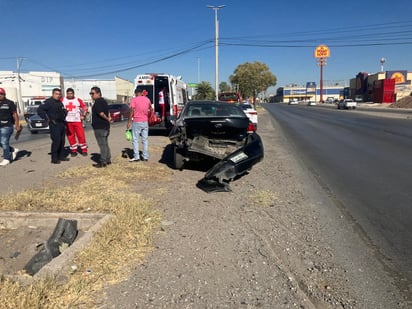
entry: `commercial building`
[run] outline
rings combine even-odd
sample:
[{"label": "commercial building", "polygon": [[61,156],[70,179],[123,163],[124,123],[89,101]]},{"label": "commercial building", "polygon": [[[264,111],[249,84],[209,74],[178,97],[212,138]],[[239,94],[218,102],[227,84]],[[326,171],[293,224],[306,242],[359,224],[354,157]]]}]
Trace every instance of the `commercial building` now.
[{"label": "commercial building", "polygon": [[90,101],[90,96],[89,94],[91,87],[96,86],[101,87],[103,96],[109,101],[114,102],[129,102],[134,93],[134,83],[116,76],[113,80],[99,80],[95,79],[86,80],[66,79],[57,72],[39,72],[35,71],[26,73],[18,73],[11,71],[0,71],[0,87],[5,88],[8,98],[18,103],[20,111],[24,110],[32,98],[47,98],[51,96],[52,88],[60,88],[63,92],[70,87],[74,89],[77,96],[87,101]]},{"label": "commercial building", "polygon": [[[324,86],[322,92],[324,101],[346,98],[350,98],[359,102],[392,103],[406,96],[410,96],[412,92],[412,74],[406,70],[392,70],[372,74],[361,72],[357,74],[355,78],[350,79],[348,87],[337,85],[332,86],[328,85]],[[277,88],[276,95],[269,98],[271,102],[288,102],[294,100],[302,101],[307,100],[316,101],[320,101],[320,88],[313,82],[309,82],[304,86],[299,86],[295,85],[282,87]]]},{"label": "commercial building", "polygon": [[407,70],[396,70],[398,71],[390,70],[392,71],[387,71],[371,74],[364,72],[358,73],[355,78],[351,79],[349,89],[345,91],[345,97],[367,102],[387,103],[391,103],[411,94],[412,90],[411,79],[412,81],[412,73],[407,72]]},{"label": "commercial building", "polygon": [[[310,82],[305,86],[291,86],[281,87],[277,88],[276,95],[271,98],[271,102],[283,102],[285,103],[294,100],[303,101],[307,100],[314,101],[319,101],[320,97],[320,88],[316,87],[316,83]],[[329,99],[334,100],[339,99],[343,97],[344,86],[324,86],[322,92],[324,100]]]}]

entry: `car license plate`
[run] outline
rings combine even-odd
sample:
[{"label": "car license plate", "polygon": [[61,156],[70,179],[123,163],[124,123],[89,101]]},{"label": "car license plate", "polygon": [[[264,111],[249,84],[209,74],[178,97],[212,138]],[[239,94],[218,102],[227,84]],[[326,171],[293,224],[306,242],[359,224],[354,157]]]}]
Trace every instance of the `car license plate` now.
[{"label": "car license plate", "polygon": [[40,123],[35,123],[35,127],[42,127],[42,124]]}]

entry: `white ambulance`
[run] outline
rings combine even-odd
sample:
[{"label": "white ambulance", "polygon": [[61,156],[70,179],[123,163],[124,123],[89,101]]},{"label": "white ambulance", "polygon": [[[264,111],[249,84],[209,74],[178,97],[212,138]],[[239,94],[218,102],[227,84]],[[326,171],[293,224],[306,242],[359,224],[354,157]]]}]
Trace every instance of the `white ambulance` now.
[{"label": "white ambulance", "polygon": [[166,112],[165,114],[166,118],[165,125],[169,126],[171,121],[175,119],[183,107],[188,101],[187,84],[182,80],[180,76],[176,77],[172,75],[160,73],[147,73],[137,75],[135,79],[135,89],[142,90],[150,100],[155,111],[160,117],[162,113],[161,108],[159,105],[159,92],[163,89],[165,89],[165,108]]}]

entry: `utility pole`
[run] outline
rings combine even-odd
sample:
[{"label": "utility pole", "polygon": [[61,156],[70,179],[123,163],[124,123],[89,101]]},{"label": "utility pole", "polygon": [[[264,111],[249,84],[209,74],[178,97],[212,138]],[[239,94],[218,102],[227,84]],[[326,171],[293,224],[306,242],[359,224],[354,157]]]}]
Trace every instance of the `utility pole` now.
[{"label": "utility pole", "polygon": [[209,5],[206,7],[213,9],[215,14],[215,100],[218,101],[218,53],[218,45],[219,29],[218,14],[217,14],[219,9],[221,9],[226,6],[225,5],[213,6]]},{"label": "utility pole", "polygon": [[25,58],[18,57],[16,58],[17,64],[17,69],[18,87],[18,103],[17,105],[19,114],[21,114],[24,110],[22,99],[21,84],[21,80],[20,73],[21,65],[24,59]]}]

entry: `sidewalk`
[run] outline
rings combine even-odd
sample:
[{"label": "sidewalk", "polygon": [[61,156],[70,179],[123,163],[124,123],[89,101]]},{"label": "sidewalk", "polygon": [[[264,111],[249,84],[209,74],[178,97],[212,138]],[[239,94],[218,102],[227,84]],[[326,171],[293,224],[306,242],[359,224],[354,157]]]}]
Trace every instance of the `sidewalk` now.
[{"label": "sidewalk", "polygon": [[[55,176],[67,169],[71,167],[82,165],[87,165],[91,166],[94,162],[91,158],[93,154],[99,153],[99,148],[97,144],[92,130],[86,130],[86,140],[88,144],[88,151],[89,155],[87,157],[79,156],[73,158],[69,157],[70,161],[59,164],[50,164],[51,159],[49,154],[51,146],[51,141],[48,134],[42,139],[31,140],[27,142],[19,143],[17,147],[19,151],[17,159],[7,166],[0,168],[0,175],[1,179],[5,180],[0,188],[0,194],[19,191],[30,188],[42,188],[45,182],[53,181]],[[116,123],[111,126],[111,132],[109,138],[109,143],[112,155],[112,159],[114,163],[118,160],[126,160],[120,156],[124,148],[131,148],[131,143],[126,140],[124,134],[126,127],[126,121],[120,123]],[[167,145],[169,139],[164,136],[150,136],[150,147]],[[11,146],[15,146],[12,139]],[[66,148],[70,144],[66,141]],[[158,160],[154,156],[153,160]]]}]

